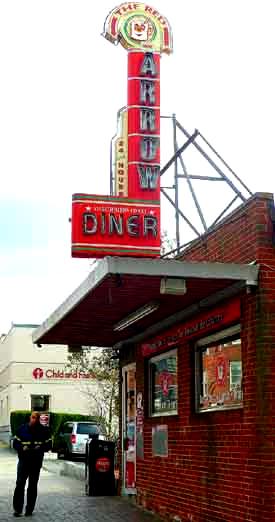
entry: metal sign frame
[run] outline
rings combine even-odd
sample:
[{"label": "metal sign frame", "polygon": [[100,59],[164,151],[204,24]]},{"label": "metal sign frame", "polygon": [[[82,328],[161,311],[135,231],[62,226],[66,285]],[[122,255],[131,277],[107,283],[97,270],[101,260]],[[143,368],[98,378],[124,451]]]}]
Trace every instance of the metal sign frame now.
[{"label": "metal sign frame", "polygon": [[[162,257],[174,257],[180,253],[194,239],[183,244],[181,241],[181,229],[180,224],[181,218],[185,222],[192,231],[195,238],[200,238],[216,226],[227,214],[236,202],[243,203],[254,194],[204,136],[196,129],[191,135],[177,119],[175,113],[171,116],[161,116],[161,118],[170,119],[172,123],[174,153],[167,163],[160,169],[160,176],[164,176],[167,171],[172,167],[174,168],[174,183],[170,186],[161,185],[161,193],[175,210],[175,232],[176,248],[162,255]],[[198,180],[202,182],[223,182],[231,198],[229,202],[218,215],[208,226],[206,217],[201,207],[198,196],[191,180]],[[213,169],[213,176],[201,174],[190,174],[183,157],[185,150],[190,147],[194,147],[197,151]],[[186,182],[185,187],[190,191],[201,225],[201,230],[195,227],[191,220],[179,205],[179,198],[180,190],[184,190],[183,181]],[[111,143],[110,182],[111,193],[114,193],[114,181],[112,155],[112,145]],[[179,147],[179,141],[184,135],[185,140],[183,144]],[[198,137],[203,144],[198,143]],[[166,191],[172,191],[172,196]],[[224,167],[222,169],[218,163]]]}]

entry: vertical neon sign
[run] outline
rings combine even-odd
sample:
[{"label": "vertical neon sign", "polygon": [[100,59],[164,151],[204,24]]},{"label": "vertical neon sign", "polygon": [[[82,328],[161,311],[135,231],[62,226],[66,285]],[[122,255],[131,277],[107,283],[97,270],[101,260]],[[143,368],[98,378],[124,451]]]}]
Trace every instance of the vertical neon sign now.
[{"label": "vertical neon sign", "polygon": [[158,201],[160,200],[160,90],[160,55],[157,53],[135,51],[128,53],[128,196],[140,199],[152,199]]},{"label": "vertical neon sign", "polygon": [[120,43],[128,52],[128,92],[127,109],[120,113],[120,123],[121,131],[116,141],[115,148],[115,196],[97,196],[81,194],[73,194],[72,229],[72,256],[77,257],[102,257],[106,255],[117,255],[151,257],[157,257],[160,253],[160,58],[162,53],[172,53],[172,34],[168,21],[156,10],[145,4],[127,2],[114,9],[107,17],[104,28],[104,37],[115,44]]}]

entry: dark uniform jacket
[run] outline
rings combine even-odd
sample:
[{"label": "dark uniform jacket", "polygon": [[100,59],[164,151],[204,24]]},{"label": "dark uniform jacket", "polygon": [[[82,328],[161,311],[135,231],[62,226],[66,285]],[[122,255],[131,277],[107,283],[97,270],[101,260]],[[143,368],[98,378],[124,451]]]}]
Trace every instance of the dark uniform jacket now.
[{"label": "dark uniform jacket", "polygon": [[[50,450],[52,446],[52,441],[50,436],[49,429],[39,424],[32,426],[28,424],[23,424],[18,430],[14,439],[13,444],[14,449],[18,452],[19,459],[37,458],[38,462],[40,459],[42,464],[44,453]],[[24,446],[29,448],[27,450],[23,450]]]}]

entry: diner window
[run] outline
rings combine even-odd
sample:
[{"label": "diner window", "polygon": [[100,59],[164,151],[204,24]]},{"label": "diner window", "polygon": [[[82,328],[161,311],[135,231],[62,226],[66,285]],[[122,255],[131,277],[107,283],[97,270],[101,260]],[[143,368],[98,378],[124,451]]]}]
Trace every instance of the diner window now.
[{"label": "diner window", "polygon": [[161,355],[153,357],[149,361],[149,375],[150,397],[150,408],[149,412],[150,416],[174,415],[177,414],[178,408],[178,388],[177,365],[177,350],[173,350]]},{"label": "diner window", "polygon": [[196,345],[196,410],[199,412],[228,409],[237,408],[242,407],[243,396],[242,383],[242,355],[240,333],[240,326],[238,325],[198,341]]},{"label": "diner window", "polygon": [[50,396],[48,395],[31,395],[31,410],[33,411],[44,412],[49,411]]}]

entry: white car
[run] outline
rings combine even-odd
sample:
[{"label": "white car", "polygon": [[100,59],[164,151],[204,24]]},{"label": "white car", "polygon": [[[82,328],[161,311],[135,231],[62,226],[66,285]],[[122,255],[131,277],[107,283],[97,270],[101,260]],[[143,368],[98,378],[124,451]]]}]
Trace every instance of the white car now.
[{"label": "white car", "polygon": [[90,436],[98,436],[99,440],[104,440],[104,437],[99,426],[97,424],[87,421],[83,421],[73,422],[69,421],[64,423],[60,432],[58,436],[57,451],[57,456],[58,458],[83,457],[85,456],[86,448],[86,443]]}]

